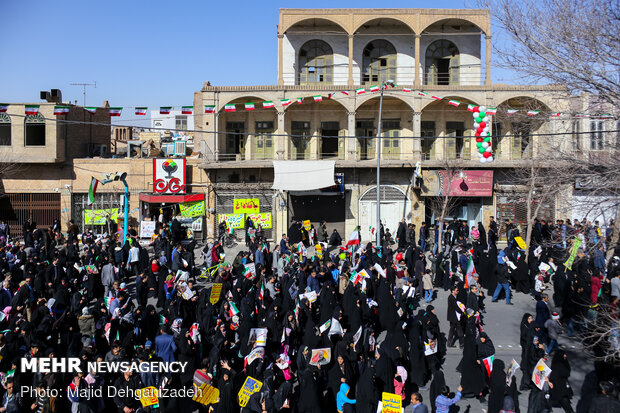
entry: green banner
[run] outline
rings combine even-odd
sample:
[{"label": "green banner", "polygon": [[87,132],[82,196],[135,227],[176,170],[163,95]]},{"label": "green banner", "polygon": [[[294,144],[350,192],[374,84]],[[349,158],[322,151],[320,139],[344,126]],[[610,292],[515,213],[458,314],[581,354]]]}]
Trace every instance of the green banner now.
[{"label": "green banner", "polygon": [[581,244],[581,240],[577,237],[576,236],[573,240],[570,255],[566,262],[565,261],[564,266],[570,270],[572,269],[572,265],[576,256],[578,250]]},{"label": "green banner", "polygon": [[183,203],[179,204],[181,216],[186,217],[205,216],[205,204],[203,199],[202,201],[198,201]]},{"label": "green banner", "polygon": [[117,208],[110,209],[88,210],[84,210],[84,225],[105,225],[107,221],[108,217],[112,221],[116,223],[118,219],[119,209]]}]

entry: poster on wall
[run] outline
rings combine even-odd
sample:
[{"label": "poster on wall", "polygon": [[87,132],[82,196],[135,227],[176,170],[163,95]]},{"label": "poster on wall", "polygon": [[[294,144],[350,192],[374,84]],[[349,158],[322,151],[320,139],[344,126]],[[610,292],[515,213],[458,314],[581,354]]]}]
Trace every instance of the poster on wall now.
[{"label": "poster on wall", "polygon": [[186,159],[159,158],[153,160],[153,189],[155,193],[176,194],[181,194],[185,193],[186,177]]},{"label": "poster on wall", "polygon": [[233,214],[257,213],[261,212],[260,211],[260,200],[257,198],[251,198],[247,199],[233,199]]},{"label": "poster on wall", "polygon": [[221,223],[224,219],[227,223],[228,228],[236,229],[240,229],[244,228],[244,214],[218,214],[218,223]]},{"label": "poster on wall", "polygon": [[117,223],[118,219],[119,208],[114,208],[110,209],[84,210],[84,225],[105,225],[108,218],[113,222]]},{"label": "poster on wall", "polygon": [[493,170],[467,170],[459,172],[454,172],[450,176],[450,171],[442,170],[422,170],[423,182],[421,190],[421,195],[426,196],[446,196],[446,195],[458,197],[489,197],[493,195]]},{"label": "poster on wall", "polygon": [[154,221],[141,221],[140,226],[140,237],[143,238],[151,238],[154,234],[154,232],[156,228],[156,222]]},{"label": "poster on wall", "polygon": [[271,229],[272,227],[272,214],[270,213],[257,213],[253,214],[247,214],[248,217],[254,222],[255,226],[261,225],[262,230],[263,229]]},{"label": "poster on wall", "polygon": [[188,202],[184,203],[180,203],[179,206],[181,216],[185,217],[189,217],[204,216],[205,214],[205,204],[204,199],[200,201]]}]

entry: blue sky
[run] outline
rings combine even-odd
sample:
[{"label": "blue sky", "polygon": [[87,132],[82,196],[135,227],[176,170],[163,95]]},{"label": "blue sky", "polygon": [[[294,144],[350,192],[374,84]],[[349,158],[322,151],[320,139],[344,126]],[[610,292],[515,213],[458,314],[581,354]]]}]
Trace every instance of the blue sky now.
[{"label": "blue sky", "polygon": [[[0,102],[39,102],[39,90],[62,89],[64,99],[82,103],[82,88],[69,83],[91,83],[97,80],[97,88],[87,88],[87,105],[101,105],[105,99],[113,106],[148,106],[152,108],[167,105],[192,105],[193,94],[208,80],[214,85],[244,85],[277,84],[277,44],[276,29],[279,7],[296,8],[363,7],[376,7],[378,3],[365,0],[335,2],[318,0],[312,2],[238,1],[229,3],[225,1],[99,1],[72,0],[46,1],[0,0],[0,25],[4,36],[0,60]],[[436,0],[431,2],[393,0],[382,7],[426,7],[430,4],[436,8],[466,8],[466,0]]]}]

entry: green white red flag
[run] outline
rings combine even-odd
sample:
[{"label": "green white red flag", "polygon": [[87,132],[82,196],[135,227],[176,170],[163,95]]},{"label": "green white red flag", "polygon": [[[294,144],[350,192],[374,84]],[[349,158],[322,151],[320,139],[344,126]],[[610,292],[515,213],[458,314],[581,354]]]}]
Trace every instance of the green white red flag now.
[{"label": "green white red flag", "polygon": [[299,97],[298,99],[297,97],[297,102],[298,104],[302,104],[303,102],[304,97],[303,99],[303,97]]},{"label": "green white red flag", "polygon": [[237,307],[234,302],[230,302],[229,315],[230,316],[232,317],[240,313]]},{"label": "green white red flag", "polygon": [[0,103],[0,113],[4,113],[7,112],[9,104],[5,103]]},{"label": "green white red flag", "polygon": [[322,96],[320,95],[315,95],[317,96],[313,96],[313,98],[315,102],[319,102],[322,101]]},{"label": "green white red flag", "polygon": [[418,95],[421,96],[425,97],[428,96],[428,93],[424,92],[418,92]]},{"label": "green white red flag", "polygon": [[347,91],[341,91],[341,93],[348,96],[349,94],[349,92]]},{"label": "green white red flag", "polygon": [[356,94],[359,95],[366,93],[365,89],[364,88],[360,88],[355,90]]},{"label": "green white red flag", "polygon": [[104,297],[104,303],[107,309],[109,310],[110,306],[112,302],[115,298],[114,297],[106,296],[108,297]]},{"label": "green white red flag", "polygon": [[251,102],[247,102],[249,103],[245,103],[244,106],[246,111],[251,111],[255,109],[255,104]]},{"label": "green white red flag", "polygon": [[97,110],[97,107],[85,107],[84,109],[88,112],[92,114],[95,114]]},{"label": "green white red flag", "polygon": [[374,85],[372,86],[371,86],[369,90],[371,91],[369,92],[376,92],[380,91],[380,86],[378,85]]},{"label": "green white red flag", "polygon": [[110,107],[109,110],[110,116],[120,116],[122,111],[122,107]]},{"label": "green white red flag", "polygon": [[61,115],[68,114],[69,112],[69,106],[62,106],[56,105],[54,108],[54,115]]},{"label": "green white red flag", "polygon": [[215,111],[215,105],[205,105],[205,113],[214,113]]},{"label": "green white red flag", "polygon": [[518,110],[516,109],[508,109],[507,112],[508,115],[513,115],[513,114],[518,112]]},{"label": "green white red flag", "polygon": [[449,100],[448,103],[450,105],[457,107],[459,106],[461,102],[460,102],[456,100]]},{"label": "green white red flag", "polygon": [[135,115],[142,115],[142,116],[146,115],[147,109],[147,107],[136,107],[135,110]]},{"label": "green white red flag", "polygon": [[492,355],[488,357],[483,359],[483,363],[487,373],[488,377],[490,377],[492,371],[494,358],[494,355]]},{"label": "green white red flag", "polygon": [[433,95],[431,95],[431,99],[432,98],[436,100],[442,100],[443,98],[439,96]]},{"label": "green white red flag", "polygon": [[288,106],[291,102],[291,100],[289,99],[281,99],[280,102],[282,106]]},{"label": "green white red flag", "polygon": [[193,114],[193,106],[182,106],[182,114],[186,114],[190,115]]},{"label": "green white red flag", "polygon": [[273,108],[274,106],[274,105],[273,101],[264,101],[263,104],[263,108]]},{"label": "green white red flag", "polygon": [[160,107],[160,114],[170,114],[172,107]]},{"label": "green white red flag", "polygon": [[236,110],[236,105],[234,104],[228,104],[226,105],[225,106],[225,112],[235,112]]},{"label": "green white red flag", "polygon": [[99,181],[96,178],[92,177],[89,189],[88,198],[88,206],[92,205],[95,201],[95,196],[97,189]]},{"label": "green white red flag", "polygon": [[405,92],[411,92],[411,89],[407,88],[403,88],[402,91]]},{"label": "green white red flag", "polygon": [[540,111],[538,110],[531,110],[527,112],[527,115],[530,116],[534,116],[540,113]]},{"label": "green white red flag", "polygon": [[495,107],[488,107],[486,110],[486,114],[489,115],[495,115],[497,112],[497,108]]},{"label": "green white red flag", "polygon": [[39,109],[40,105],[26,105],[25,108],[25,114],[28,115],[36,115],[39,113]]},{"label": "green white red flag", "polygon": [[470,112],[474,112],[475,107],[477,106],[473,104],[468,104],[467,109]]}]

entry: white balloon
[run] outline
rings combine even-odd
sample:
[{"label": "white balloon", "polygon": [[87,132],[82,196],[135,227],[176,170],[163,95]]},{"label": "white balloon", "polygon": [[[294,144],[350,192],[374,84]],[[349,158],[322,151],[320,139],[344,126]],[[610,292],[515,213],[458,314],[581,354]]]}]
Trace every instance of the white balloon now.
[{"label": "white balloon", "polygon": [[494,159],[492,156],[488,158],[487,157],[487,162],[492,162]]},{"label": "white balloon", "polygon": [[483,156],[483,154],[479,152],[477,152],[477,154],[481,159]]},{"label": "white balloon", "polygon": [[490,130],[488,126],[484,128],[483,129],[483,133],[487,133],[491,131]]},{"label": "white balloon", "polygon": [[485,148],[486,152],[492,152],[492,146],[489,146]]},{"label": "white balloon", "polygon": [[482,157],[481,156],[480,161],[481,163],[485,163],[487,160],[486,158]]},{"label": "white balloon", "polygon": [[483,119],[484,122],[488,124],[490,120],[488,116],[485,116]]},{"label": "white balloon", "polygon": [[486,106],[479,106],[480,112],[486,112],[486,108],[487,110]]},{"label": "white balloon", "polygon": [[475,121],[473,125],[474,129],[477,129],[480,125],[480,124],[476,122]]},{"label": "white balloon", "polygon": [[482,142],[482,147],[486,148],[484,149],[488,148],[489,144],[486,142]]},{"label": "white balloon", "polygon": [[473,117],[476,118],[479,116],[479,112],[473,112]]}]

